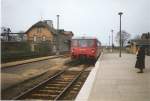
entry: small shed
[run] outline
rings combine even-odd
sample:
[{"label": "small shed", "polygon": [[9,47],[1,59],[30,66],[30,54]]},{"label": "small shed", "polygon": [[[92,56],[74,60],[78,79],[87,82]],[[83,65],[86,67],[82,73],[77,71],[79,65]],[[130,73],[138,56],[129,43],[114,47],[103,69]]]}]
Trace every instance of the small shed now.
[{"label": "small shed", "polygon": [[70,51],[70,48],[71,44],[70,46],[71,42],[71,39],[73,36],[74,35],[72,31],[66,31],[62,29],[60,31],[59,29],[58,42],[60,44],[58,44],[60,52],[63,52]]},{"label": "small shed", "polygon": [[140,39],[133,39],[128,42],[129,44],[128,50],[130,53],[134,53],[135,54],[137,50],[138,47],[141,46],[145,46],[145,50],[147,55],[150,55],[150,33],[149,32],[147,33],[143,33]]}]

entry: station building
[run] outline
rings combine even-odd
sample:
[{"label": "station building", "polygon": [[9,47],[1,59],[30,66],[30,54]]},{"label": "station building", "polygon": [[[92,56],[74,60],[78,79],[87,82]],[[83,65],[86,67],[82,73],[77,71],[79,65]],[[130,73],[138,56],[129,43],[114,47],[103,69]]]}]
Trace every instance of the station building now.
[{"label": "station building", "polygon": [[71,31],[66,31],[62,29],[57,30],[53,27],[53,23],[52,20],[43,20],[45,21],[40,21],[31,26],[26,32],[25,34],[27,35],[27,41],[31,43],[31,50],[33,51],[37,50],[41,51],[38,48],[38,46],[46,44],[47,46],[45,47],[50,49],[49,50],[53,53],[55,53],[57,49],[58,50],[61,52],[69,51],[70,47],[70,42],[73,35],[73,32]]}]

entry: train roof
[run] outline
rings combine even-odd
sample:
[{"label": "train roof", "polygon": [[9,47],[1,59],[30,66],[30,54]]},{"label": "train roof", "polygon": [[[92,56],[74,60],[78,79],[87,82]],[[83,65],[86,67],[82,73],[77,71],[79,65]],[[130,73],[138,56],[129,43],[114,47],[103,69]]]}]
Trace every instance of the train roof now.
[{"label": "train roof", "polygon": [[98,39],[95,37],[86,37],[88,36],[84,37],[85,36],[81,37],[74,37],[71,39]]}]

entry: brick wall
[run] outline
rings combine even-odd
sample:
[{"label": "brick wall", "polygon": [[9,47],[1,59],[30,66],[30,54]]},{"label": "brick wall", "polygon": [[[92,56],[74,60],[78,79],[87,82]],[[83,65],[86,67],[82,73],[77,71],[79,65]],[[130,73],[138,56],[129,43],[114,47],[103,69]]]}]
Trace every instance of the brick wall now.
[{"label": "brick wall", "polygon": [[35,36],[37,37],[37,41],[40,42],[44,39],[42,38],[45,37],[45,40],[48,41],[52,41],[53,40],[53,36],[52,32],[50,32],[47,28],[41,27],[37,28],[39,27],[36,27],[32,28],[29,32],[25,33],[27,34],[27,40],[29,41],[33,41],[34,40],[34,36]]}]

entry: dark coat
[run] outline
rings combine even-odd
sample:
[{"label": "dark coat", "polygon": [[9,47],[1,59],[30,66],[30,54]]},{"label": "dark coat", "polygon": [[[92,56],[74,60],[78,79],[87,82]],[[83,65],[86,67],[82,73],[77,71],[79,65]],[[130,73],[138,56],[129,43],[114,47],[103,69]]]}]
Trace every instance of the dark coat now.
[{"label": "dark coat", "polygon": [[145,49],[144,48],[140,48],[139,52],[138,50],[136,65],[135,63],[135,68],[144,69],[145,67]]}]

